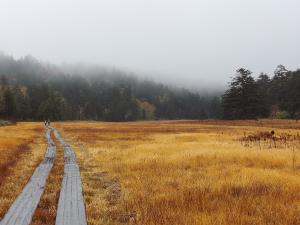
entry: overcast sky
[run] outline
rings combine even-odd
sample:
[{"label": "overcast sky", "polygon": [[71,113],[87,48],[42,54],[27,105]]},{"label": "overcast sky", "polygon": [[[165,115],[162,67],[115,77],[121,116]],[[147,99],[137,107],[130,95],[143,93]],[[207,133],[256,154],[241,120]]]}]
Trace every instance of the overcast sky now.
[{"label": "overcast sky", "polygon": [[262,71],[272,73],[278,64],[284,64],[290,69],[297,69],[300,65],[300,0],[294,0],[0,0],[0,49],[6,53],[18,57],[29,54],[39,59],[56,63],[67,62],[86,62],[119,67],[144,74],[149,77],[181,85],[202,86],[208,84],[226,84],[231,76],[238,67],[245,67],[251,70],[256,74]]}]

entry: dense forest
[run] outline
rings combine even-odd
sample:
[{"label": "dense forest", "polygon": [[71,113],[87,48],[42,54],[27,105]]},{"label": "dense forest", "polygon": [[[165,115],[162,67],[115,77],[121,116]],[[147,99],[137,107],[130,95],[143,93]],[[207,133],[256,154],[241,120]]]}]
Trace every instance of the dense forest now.
[{"label": "dense forest", "polygon": [[271,77],[264,73],[255,78],[250,70],[243,68],[238,69],[229,84],[228,90],[222,95],[203,96],[198,93],[183,89],[171,87],[155,82],[138,78],[131,74],[112,68],[96,66],[72,65],[63,65],[59,66],[41,62],[30,56],[17,59],[0,53],[0,118],[16,121],[25,121],[49,119],[54,120],[92,120],[115,121],[147,120],[158,119],[205,119],[209,118],[238,119],[253,119],[270,117],[275,118],[293,118],[298,119],[300,115],[300,70],[290,71],[280,64]]},{"label": "dense forest", "polygon": [[30,56],[23,57],[17,60],[12,57],[0,53],[0,118],[18,121],[43,120],[45,119],[58,120],[88,120],[121,121],[156,119],[194,119],[217,118],[221,117],[221,99],[218,95],[212,96],[201,96],[197,93],[182,89],[167,86],[162,84],[147,80],[143,80],[133,75],[116,69],[97,66],[71,65],[66,65],[58,66],[51,64],[41,62]]},{"label": "dense forest", "polygon": [[292,71],[287,70],[283,65],[279,65],[276,69],[272,78],[270,78],[267,74],[261,73],[257,79],[254,78],[251,71],[243,68],[239,69],[229,85],[229,88],[222,97],[222,117],[225,119],[251,119],[271,117],[272,118],[293,118],[298,120],[300,116],[300,70]]}]

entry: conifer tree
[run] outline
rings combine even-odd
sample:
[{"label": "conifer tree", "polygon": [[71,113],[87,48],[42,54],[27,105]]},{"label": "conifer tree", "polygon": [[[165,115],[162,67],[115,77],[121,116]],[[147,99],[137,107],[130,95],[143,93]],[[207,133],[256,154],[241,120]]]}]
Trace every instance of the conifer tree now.
[{"label": "conifer tree", "polygon": [[254,78],[251,76],[252,72],[243,68],[237,70],[236,76],[232,80],[229,86],[229,90],[226,91],[222,98],[223,114],[224,119],[254,119],[258,117],[259,113],[257,109],[260,103],[256,84]]}]

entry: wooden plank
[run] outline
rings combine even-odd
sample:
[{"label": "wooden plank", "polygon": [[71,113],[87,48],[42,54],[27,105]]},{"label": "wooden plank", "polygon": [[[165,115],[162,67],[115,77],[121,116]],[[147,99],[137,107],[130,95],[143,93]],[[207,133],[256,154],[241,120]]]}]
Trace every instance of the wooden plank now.
[{"label": "wooden plank", "polygon": [[44,160],[40,164],[36,169],[33,174],[29,181],[21,192],[5,215],[3,219],[0,223],[0,225],[28,225],[31,223],[32,217],[37,207],[44,190],[44,187],[49,174],[53,166],[55,155],[56,150],[55,145],[51,137],[51,129],[47,129],[46,135],[45,136],[48,142],[48,145]]},{"label": "wooden plank", "polygon": [[76,160],[76,157],[74,152],[68,144],[66,144],[56,129],[54,132],[55,136],[63,147],[64,151],[64,159],[65,163],[64,168],[64,175],[60,195],[56,220],[56,225],[87,225],[85,208],[82,190],[82,186],[80,174],[80,170]]}]

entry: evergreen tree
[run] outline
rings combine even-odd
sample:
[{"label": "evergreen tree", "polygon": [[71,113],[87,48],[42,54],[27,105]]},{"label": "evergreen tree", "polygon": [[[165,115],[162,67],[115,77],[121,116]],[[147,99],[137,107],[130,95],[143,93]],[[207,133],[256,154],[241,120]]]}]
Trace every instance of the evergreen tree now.
[{"label": "evergreen tree", "polygon": [[282,65],[278,65],[274,72],[274,76],[271,82],[270,92],[271,102],[274,105],[280,105],[284,101],[283,96],[284,98],[284,91],[283,93],[284,87],[284,86],[288,78],[288,74],[291,73]]},{"label": "evergreen tree", "polygon": [[38,115],[39,119],[46,119],[57,120],[61,120],[65,119],[65,112],[68,111],[68,106],[63,97],[59,92],[55,91],[54,91],[50,89],[48,93],[48,98],[40,104],[38,111]]},{"label": "evergreen tree", "polygon": [[222,98],[223,112],[223,117],[226,119],[254,119],[261,115],[257,110],[260,103],[256,84],[254,78],[251,76],[252,72],[243,68],[239,68],[236,75],[231,81],[229,90],[226,91]]},{"label": "evergreen tree", "polygon": [[4,75],[1,80],[2,98],[2,102],[3,106],[2,107],[3,109],[2,114],[4,118],[10,119],[14,119],[16,111],[16,106],[15,97],[13,93],[6,77]]},{"label": "evergreen tree", "polygon": [[267,74],[263,73],[261,73],[256,81],[260,104],[258,106],[257,111],[258,111],[260,116],[263,117],[268,117],[270,114],[271,105],[270,92],[270,88],[271,80]]},{"label": "evergreen tree", "polygon": [[222,111],[221,100],[219,97],[215,97],[211,99],[209,106],[209,113],[208,117],[211,118],[218,119],[216,118],[221,118]]},{"label": "evergreen tree", "polygon": [[22,120],[26,120],[30,119],[31,111],[30,101],[26,92],[25,91],[24,89],[22,92],[21,88],[17,85],[13,88],[13,90],[15,97],[16,108],[15,115],[14,115],[17,119]]},{"label": "evergreen tree", "polygon": [[4,95],[5,89],[7,84],[6,79],[4,76],[1,76],[1,80],[0,93],[0,117],[4,117],[5,113],[5,106]]},{"label": "evergreen tree", "polygon": [[290,115],[292,118],[296,118],[296,120],[299,116],[300,110],[300,71],[295,71],[297,72],[289,72],[286,76],[285,82],[283,82],[282,87],[280,91],[281,95],[279,102],[279,107],[283,110],[287,111]]}]

